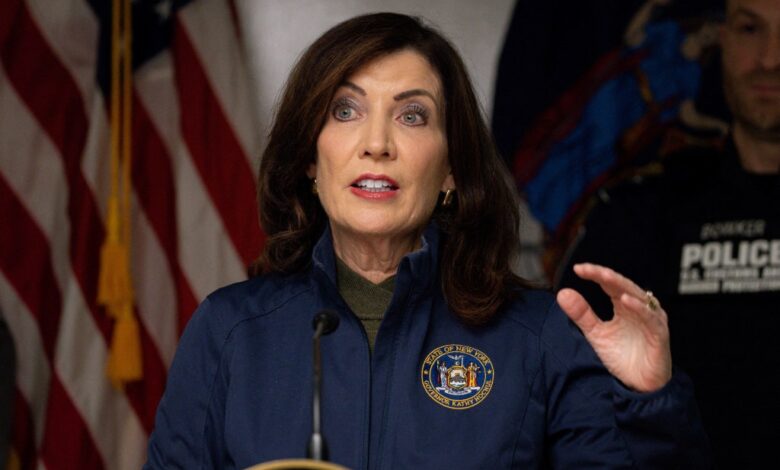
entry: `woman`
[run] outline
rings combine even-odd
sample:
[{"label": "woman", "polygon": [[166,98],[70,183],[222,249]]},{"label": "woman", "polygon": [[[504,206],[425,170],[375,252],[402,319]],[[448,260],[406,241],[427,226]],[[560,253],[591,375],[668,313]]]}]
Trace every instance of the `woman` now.
[{"label": "woman", "polygon": [[302,456],[310,428],[311,321],[314,313],[329,307],[341,318],[338,330],[323,339],[323,427],[333,461],[352,468],[457,468],[616,467],[701,464],[706,440],[701,434],[689,385],[681,375],[672,374],[665,315],[656,302],[628,280],[602,267],[579,265],[578,274],[600,283],[615,302],[616,319],[602,324],[574,291],[561,291],[557,299],[592,344],[592,349],[549,294],[533,291],[509,269],[517,251],[519,217],[513,185],[495,151],[462,62],[447,40],[415,19],[398,14],[375,14],[350,19],[325,33],[303,55],[290,76],[260,168],[259,195],[262,226],[269,237],[251,280],[214,292],[195,313],[180,343],[149,447],[149,467],[243,468],[267,460]]}]

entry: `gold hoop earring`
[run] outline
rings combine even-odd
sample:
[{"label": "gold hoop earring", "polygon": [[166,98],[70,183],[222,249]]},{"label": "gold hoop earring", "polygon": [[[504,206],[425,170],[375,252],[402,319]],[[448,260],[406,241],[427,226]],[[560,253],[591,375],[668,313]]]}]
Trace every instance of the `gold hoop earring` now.
[{"label": "gold hoop earring", "polygon": [[315,177],[312,182],[312,189],[311,187],[312,194],[317,195],[318,195],[318,191],[317,180]]},{"label": "gold hoop earring", "polygon": [[455,189],[451,188],[445,191],[445,194],[441,203],[442,207],[446,207],[450,206],[454,197]]}]

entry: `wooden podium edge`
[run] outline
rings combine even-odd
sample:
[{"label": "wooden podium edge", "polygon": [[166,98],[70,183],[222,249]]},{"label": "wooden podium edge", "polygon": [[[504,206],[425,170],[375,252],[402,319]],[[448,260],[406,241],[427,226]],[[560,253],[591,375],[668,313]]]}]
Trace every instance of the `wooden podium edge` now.
[{"label": "wooden podium edge", "polygon": [[258,464],[247,468],[246,470],[349,470],[348,468],[334,463],[307,459],[281,459]]}]

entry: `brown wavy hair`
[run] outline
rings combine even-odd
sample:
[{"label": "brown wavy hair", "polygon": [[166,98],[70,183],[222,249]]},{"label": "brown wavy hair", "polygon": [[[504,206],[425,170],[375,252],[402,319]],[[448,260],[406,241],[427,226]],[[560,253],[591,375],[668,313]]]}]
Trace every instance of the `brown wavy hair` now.
[{"label": "brown wavy hair", "polygon": [[263,252],[250,269],[252,275],[270,272],[293,273],[308,269],[313,247],[326,226],[327,218],[306,174],[307,167],[315,160],[318,136],[325,123],[330,103],[338,87],[359,68],[375,59],[402,50],[413,50],[425,57],[438,74],[443,88],[448,156],[457,191],[455,201],[447,207],[437,206],[433,215],[442,231],[440,267],[442,288],[450,309],[469,325],[487,322],[511,295],[528,284],[510,270],[519,250],[519,207],[515,187],[503,161],[498,154],[475,95],[465,66],[452,45],[439,33],[416,18],[396,13],[379,13],[356,17],[341,23],[326,32],[307,49],[298,61],[287,82],[260,166],[258,185],[260,220],[267,237]]}]

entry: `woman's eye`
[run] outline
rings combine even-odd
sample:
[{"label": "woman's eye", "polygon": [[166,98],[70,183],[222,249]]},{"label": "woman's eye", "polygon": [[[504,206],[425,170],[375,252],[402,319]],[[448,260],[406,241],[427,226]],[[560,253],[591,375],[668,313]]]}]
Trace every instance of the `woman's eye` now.
[{"label": "woman's eye", "polygon": [[405,110],[400,116],[402,123],[411,126],[425,125],[427,121],[427,110],[426,110],[420,106],[414,106],[410,108]]},{"label": "woman's eye", "polygon": [[332,103],[331,110],[331,114],[336,120],[343,121],[350,121],[358,117],[358,106],[354,101],[347,97],[342,97],[337,99]]},{"label": "woman's eye", "polygon": [[334,108],[334,117],[339,120],[344,121],[352,119],[354,117],[355,111],[352,107],[341,105]]},{"label": "woman's eye", "polygon": [[415,113],[406,113],[402,116],[404,123],[409,124],[414,124],[418,122],[419,116]]}]

